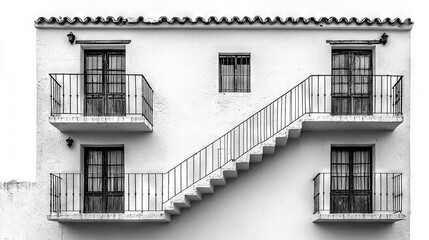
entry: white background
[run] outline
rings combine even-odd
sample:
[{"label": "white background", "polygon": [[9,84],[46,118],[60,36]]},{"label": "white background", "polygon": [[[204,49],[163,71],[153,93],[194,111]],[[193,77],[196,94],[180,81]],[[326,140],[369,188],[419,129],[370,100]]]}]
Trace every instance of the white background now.
[{"label": "white background", "polygon": [[411,178],[412,218],[411,227],[412,239],[427,239],[425,227],[429,213],[428,207],[429,199],[429,158],[426,150],[429,146],[428,130],[429,114],[429,63],[428,59],[429,24],[428,7],[424,1],[386,0],[343,0],[331,1],[311,0],[291,1],[287,0],[241,1],[226,0],[206,1],[197,0],[185,1],[164,0],[160,1],[139,0],[103,1],[76,0],[68,1],[51,0],[25,1],[21,0],[7,1],[3,0],[0,6],[0,97],[1,101],[0,120],[0,182],[15,179],[19,181],[33,181],[35,177],[36,135],[36,78],[35,35],[34,20],[38,17],[63,16],[93,16],[123,16],[127,17],[140,16],[155,18],[162,16],[196,17],[221,16],[252,16],[309,17],[359,17],[381,18],[390,17],[411,18],[415,23],[412,33],[411,124]]}]

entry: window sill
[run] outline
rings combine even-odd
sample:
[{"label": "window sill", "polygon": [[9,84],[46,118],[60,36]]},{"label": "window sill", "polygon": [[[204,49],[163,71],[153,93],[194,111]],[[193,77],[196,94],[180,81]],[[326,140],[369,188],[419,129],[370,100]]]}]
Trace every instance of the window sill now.
[{"label": "window sill", "polygon": [[335,214],[327,213],[318,213],[313,215],[313,223],[334,222],[373,222],[388,223],[392,223],[403,220],[405,219],[405,215],[401,213],[339,213]]}]

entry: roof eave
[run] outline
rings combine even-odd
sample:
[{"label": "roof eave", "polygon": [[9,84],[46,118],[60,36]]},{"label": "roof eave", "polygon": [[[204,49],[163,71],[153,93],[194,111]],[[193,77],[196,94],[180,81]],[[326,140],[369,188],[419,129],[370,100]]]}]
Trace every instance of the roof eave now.
[{"label": "roof eave", "polygon": [[372,19],[366,18],[361,19],[353,18],[346,18],[324,17],[317,19],[313,17],[309,18],[300,17],[295,19],[290,17],[284,18],[277,17],[271,18],[262,18],[258,16],[253,18],[247,17],[240,18],[238,17],[233,17],[229,19],[225,17],[219,19],[210,16],[207,20],[201,17],[197,17],[194,19],[187,17],[182,18],[174,17],[170,19],[166,17],[162,17],[156,20],[140,17],[136,18],[128,18],[120,17],[116,18],[110,17],[106,18],[100,17],[93,18],[89,17],[82,19],[78,17],[70,18],[69,17],[61,18],[52,17],[48,19],[41,17],[35,21],[36,28],[145,28],[149,29],[153,28],[174,29],[178,28],[195,29],[221,29],[226,28],[231,29],[256,29],[260,28],[285,29],[360,29],[371,29],[408,30],[412,29],[413,23],[409,18],[402,20],[398,18],[393,19],[389,18],[382,19],[376,18]]}]

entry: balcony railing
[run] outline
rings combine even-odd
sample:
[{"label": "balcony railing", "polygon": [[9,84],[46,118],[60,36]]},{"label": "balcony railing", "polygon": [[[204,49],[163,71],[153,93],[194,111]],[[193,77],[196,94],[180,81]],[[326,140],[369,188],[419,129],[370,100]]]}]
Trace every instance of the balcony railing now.
[{"label": "balcony railing", "polygon": [[88,213],[117,213],[130,212],[159,211],[163,210],[163,200],[165,200],[163,193],[164,186],[163,173],[140,173],[110,174],[94,173],[89,174],[79,173],[57,173],[50,175],[50,213],[65,213],[69,212]]},{"label": "balcony railing", "polygon": [[[165,173],[156,173],[163,178],[156,182],[162,186],[157,193],[157,199],[161,199],[163,204],[180,194],[199,181],[232,161],[239,158],[258,145],[264,142],[295,122],[301,117],[307,114],[318,113],[334,114],[331,109],[336,109],[335,115],[362,115],[381,114],[393,116],[402,116],[402,76],[384,75],[335,76],[330,75],[312,75],[267,105],[226,133],[176,165]],[[70,192],[63,188],[71,181],[57,173],[51,176],[51,181],[57,184],[51,191],[51,211],[56,212],[70,208],[71,201],[81,201],[82,198],[73,197],[70,201]],[[355,82],[339,91],[338,84],[332,85],[332,81],[338,82]],[[124,196],[140,195],[126,185]],[[338,98],[343,98],[347,100],[337,102],[344,102],[346,106],[341,108],[341,104],[332,103],[331,97]],[[60,106],[55,107],[55,112],[64,112]],[[52,99],[60,99],[65,97],[61,94]],[[71,208],[82,211],[83,207],[80,203],[78,208]],[[142,204],[154,205],[153,200],[148,199],[149,203]],[[161,204],[157,204],[157,209],[162,209]],[[79,189],[74,188],[74,196]],[[125,202],[133,198],[125,198]],[[158,187],[146,186],[152,189]],[[135,209],[132,204],[129,209]],[[144,176],[149,173],[140,173]],[[63,90],[54,92],[62,93]],[[75,176],[83,176],[76,173]],[[79,187],[82,188],[82,180]],[[150,194],[156,194],[152,190]],[[320,201],[326,201],[322,197]],[[79,85],[75,89],[80,89]],[[152,185],[155,181],[150,181]],[[68,199],[66,204],[64,199]],[[62,207],[58,207],[59,202]],[[78,95],[75,99],[79,99]]]},{"label": "balcony railing", "polygon": [[92,116],[114,116],[141,115],[145,117],[150,124],[153,124],[153,90],[145,78],[142,74],[84,74],[62,73],[50,74],[50,82],[51,116],[71,115]]},{"label": "balcony railing", "polygon": [[[331,177],[331,173],[320,173],[313,179],[314,185],[314,193],[313,197],[314,205],[314,213],[375,213],[379,212],[388,213],[398,213],[402,212],[402,198],[403,194],[402,187],[402,173],[373,173],[371,181],[360,181],[358,176],[351,179],[347,176],[336,177],[335,179]],[[350,189],[345,180],[349,180],[354,182],[354,186]],[[336,185],[336,190],[331,190],[333,185]],[[339,185],[344,191],[338,191]]]}]

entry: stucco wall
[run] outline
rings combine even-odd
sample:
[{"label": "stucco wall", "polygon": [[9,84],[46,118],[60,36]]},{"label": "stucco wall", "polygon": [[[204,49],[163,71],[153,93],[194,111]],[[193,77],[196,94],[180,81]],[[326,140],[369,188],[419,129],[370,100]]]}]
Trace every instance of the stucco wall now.
[{"label": "stucco wall", "polygon": [[[49,123],[49,72],[81,72],[82,48],[78,45],[69,45],[66,36],[70,29],[37,29],[37,73],[38,95],[37,189],[36,194],[38,224],[32,236],[28,235],[23,239],[57,239],[61,235],[66,239],[96,239],[104,236],[108,239],[238,239],[283,239],[287,238],[308,239],[407,239],[409,234],[409,129],[410,33],[405,31],[345,30],[260,30],[146,29],[71,29],[78,39],[130,39],[132,44],[126,45],[127,73],[143,73],[155,91],[154,104],[154,132],[147,133],[61,133]],[[375,74],[404,74],[404,121],[394,132],[334,132],[304,132],[300,140],[290,142],[288,146],[246,172],[240,173],[238,180],[230,180],[226,187],[218,188],[215,195],[204,197],[202,202],[194,203],[190,210],[185,210],[169,224],[59,224],[46,221],[45,216],[49,210],[49,172],[79,172],[81,168],[80,144],[125,144],[125,167],[127,172],[164,172],[218,137],[256,111],[288,90],[311,74],[330,74],[331,46],[326,43],[326,39],[377,39],[384,32],[390,35],[388,44],[375,46]],[[391,224],[312,224],[312,179],[317,173],[329,170],[330,144],[375,144],[375,171],[404,173],[404,212],[407,216],[406,220]],[[252,84],[251,93],[218,93],[218,56],[219,52],[251,52]],[[70,136],[75,140],[74,148],[68,149],[64,140]]]},{"label": "stucco wall", "polygon": [[45,208],[40,206],[40,203],[37,199],[44,196],[40,191],[40,187],[37,183],[31,182],[21,182],[11,181],[9,182],[0,183],[0,239],[5,240],[32,239],[59,239],[57,235],[52,235],[53,233],[58,232],[56,229],[56,225],[46,220]]},{"label": "stucco wall", "polygon": [[[330,74],[331,56],[331,46],[326,43],[326,39],[376,39],[381,35],[379,31],[359,31],[273,30],[109,30],[72,30],[78,39],[132,39],[131,44],[126,45],[127,73],[144,73],[155,92],[154,103],[154,132],[141,134],[99,134],[85,133],[61,134],[48,122],[49,108],[49,72],[81,72],[82,48],[78,45],[70,45],[65,37],[69,30],[37,30],[38,60],[38,118],[39,144],[47,142],[39,153],[47,161],[55,159],[57,155],[49,157],[49,153],[62,154],[62,166],[51,171],[79,171],[79,147],[69,150],[64,144],[64,139],[70,136],[79,144],[125,144],[127,159],[126,170],[137,169],[144,171],[165,171],[228,130],[262,107],[288,90],[311,74]],[[218,52],[251,52],[252,86],[252,93],[218,93]],[[375,52],[375,73],[408,75],[409,67],[409,32],[391,31],[388,46],[377,45]],[[49,148],[57,150],[52,152]]]}]

